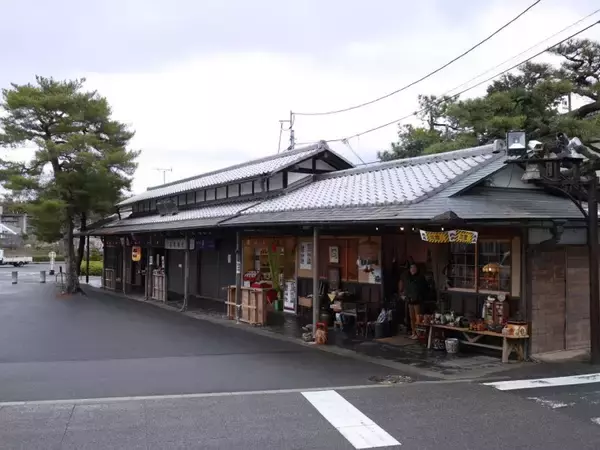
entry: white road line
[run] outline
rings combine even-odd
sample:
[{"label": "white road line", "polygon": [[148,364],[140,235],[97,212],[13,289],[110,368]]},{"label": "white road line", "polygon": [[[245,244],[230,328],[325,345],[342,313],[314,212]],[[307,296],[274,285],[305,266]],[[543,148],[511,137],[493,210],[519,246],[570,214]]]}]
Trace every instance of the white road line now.
[{"label": "white road line", "polygon": [[594,374],[587,374],[581,375],[560,377],[536,379],[524,380],[518,380],[484,383],[484,385],[493,387],[502,391],[527,389],[548,387],[567,386],[585,384],[600,383],[600,373],[596,373]]},{"label": "white road line", "polygon": [[[112,397],[89,398],[46,400],[0,402],[0,407],[27,406],[36,405],[63,405],[86,404],[97,404],[140,401],[154,401],[202,398],[223,397],[239,396],[262,395],[280,394],[301,393],[313,391],[321,391],[325,388],[322,387],[318,388],[300,388],[250,391],[224,392],[181,394],[154,395],[142,396]],[[329,389],[342,390],[356,390],[365,389],[394,388],[396,385],[354,385],[334,387]]]},{"label": "white road line", "polygon": [[596,417],[598,418],[591,418],[591,421],[595,424],[600,425],[600,417]]},{"label": "white road line", "polygon": [[364,449],[391,446],[397,446],[401,445],[399,442],[365,415],[339,394],[333,390],[326,390],[322,391],[316,391],[302,392],[302,394],[317,410],[323,417],[327,420],[357,449]]}]

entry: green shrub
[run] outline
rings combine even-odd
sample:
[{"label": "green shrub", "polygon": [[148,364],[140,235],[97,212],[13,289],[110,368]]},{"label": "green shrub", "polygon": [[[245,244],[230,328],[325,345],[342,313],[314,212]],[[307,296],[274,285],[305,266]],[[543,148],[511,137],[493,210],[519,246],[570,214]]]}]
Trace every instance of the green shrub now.
[{"label": "green shrub", "polygon": [[[32,256],[33,262],[42,263],[48,263],[50,260],[48,256]],[[63,262],[65,257],[61,255],[57,255],[55,259],[55,262]]]},{"label": "green shrub", "polygon": [[[92,276],[102,276],[103,268],[103,262],[101,261],[90,261],[89,268],[89,275]],[[84,261],[81,265],[81,275],[85,275],[87,271],[86,270],[86,262]]]},{"label": "green shrub", "polygon": [[[90,261],[103,261],[103,255],[101,251],[96,248],[91,248],[90,251]],[[84,259],[86,258],[84,254]]]}]

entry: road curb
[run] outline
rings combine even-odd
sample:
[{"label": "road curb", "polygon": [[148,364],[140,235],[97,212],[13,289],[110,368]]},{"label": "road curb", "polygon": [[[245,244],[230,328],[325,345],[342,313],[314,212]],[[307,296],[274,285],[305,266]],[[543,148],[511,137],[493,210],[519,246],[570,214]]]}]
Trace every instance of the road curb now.
[{"label": "road curb", "polygon": [[[308,343],[296,338],[281,335],[263,328],[236,322],[230,319],[220,318],[194,311],[182,311],[178,308],[162,303],[142,299],[115,292],[108,291],[88,285],[81,285],[84,291],[88,290],[95,293],[101,293],[115,298],[126,299],[153,306],[164,310],[178,313],[194,319],[206,321],[218,325],[233,328],[258,335],[301,346],[305,348],[312,349],[354,359],[363,362],[370,363],[403,372],[409,375],[447,381],[476,381],[480,378],[492,375],[488,372],[453,375],[447,375],[419,368],[411,365],[369,356],[361,354],[355,351],[331,345],[316,345],[312,343]],[[500,372],[496,370],[492,372]]]}]

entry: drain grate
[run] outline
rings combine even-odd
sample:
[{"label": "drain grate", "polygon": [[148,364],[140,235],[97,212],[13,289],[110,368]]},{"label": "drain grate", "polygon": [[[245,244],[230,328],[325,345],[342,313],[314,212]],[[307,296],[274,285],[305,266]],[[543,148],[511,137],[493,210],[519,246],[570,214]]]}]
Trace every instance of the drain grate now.
[{"label": "drain grate", "polygon": [[373,376],[369,377],[369,381],[376,383],[383,384],[392,384],[409,383],[413,381],[411,377],[407,376],[397,375],[388,375],[384,376]]}]

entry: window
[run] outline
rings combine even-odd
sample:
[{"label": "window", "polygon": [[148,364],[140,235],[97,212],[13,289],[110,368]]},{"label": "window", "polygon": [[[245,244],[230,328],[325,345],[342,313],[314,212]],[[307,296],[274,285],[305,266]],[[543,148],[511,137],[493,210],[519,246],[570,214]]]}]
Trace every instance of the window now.
[{"label": "window", "polygon": [[236,197],[240,195],[240,185],[236,184],[234,184],[229,186],[228,187],[228,197]]},{"label": "window", "polygon": [[150,211],[154,212],[155,210],[156,212],[156,201],[157,200],[154,199],[150,200]]},{"label": "window", "polygon": [[216,194],[216,198],[219,199],[223,199],[227,198],[227,186],[224,186],[217,188]]},{"label": "window", "polygon": [[490,291],[511,292],[511,281],[510,277],[511,273],[511,243],[509,240],[503,241],[497,240],[484,241],[480,241],[478,245],[478,264],[479,290]]},{"label": "window", "polygon": [[269,179],[269,191],[278,190],[283,188],[283,173],[278,173]]},{"label": "window", "polygon": [[450,243],[450,265],[447,274],[450,288],[463,289],[476,289],[475,273],[476,261],[476,245],[470,244]]},{"label": "window", "polygon": [[140,203],[134,203],[132,206],[132,212],[135,213],[139,212],[140,208]]},{"label": "window", "polygon": [[178,201],[177,205],[180,206],[185,205],[186,203],[186,194],[180,194],[178,197]]},{"label": "window", "polygon": [[484,292],[511,292],[511,240],[480,240],[476,245],[456,243],[450,244],[450,251],[449,266],[447,270],[449,288],[470,290]]},{"label": "window", "polygon": [[262,180],[255,180],[254,183],[254,193],[261,193],[263,190],[263,185]]},{"label": "window", "polygon": [[194,204],[195,202],[195,192],[190,192],[186,194],[187,201],[186,199],[186,204]]},{"label": "window", "polygon": [[253,184],[250,180],[250,182],[246,182],[241,184],[241,195],[249,195],[253,193]]},{"label": "window", "polygon": [[196,203],[203,202],[204,202],[205,198],[205,191],[203,190],[200,190],[196,191],[196,197],[195,199]]},{"label": "window", "polygon": [[215,188],[206,190],[206,201],[215,200]]}]

